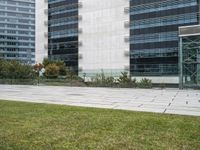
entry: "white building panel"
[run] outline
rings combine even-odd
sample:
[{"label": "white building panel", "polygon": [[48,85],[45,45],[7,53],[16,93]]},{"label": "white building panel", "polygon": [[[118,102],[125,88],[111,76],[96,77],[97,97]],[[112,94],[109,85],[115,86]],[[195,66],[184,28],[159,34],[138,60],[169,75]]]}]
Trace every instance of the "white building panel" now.
[{"label": "white building panel", "polygon": [[79,69],[80,67],[79,75],[83,76],[85,73],[87,77],[93,76],[97,73],[101,73],[102,69],[105,74],[109,74],[114,76],[118,76],[121,72],[126,71],[130,71],[125,69],[129,67],[129,56],[124,53],[129,52],[129,43],[125,42],[124,38],[129,35],[129,29],[124,26],[125,22],[129,21],[129,14],[124,12],[125,8],[129,7],[129,0],[79,0],[80,3],[82,3],[82,7],[79,10],[79,15],[83,18],[79,23],[79,28],[83,31],[79,35],[79,42],[83,43],[79,48],[79,54],[81,55],[81,59],[79,59]]},{"label": "white building panel", "polygon": [[46,0],[36,0],[36,25],[35,34],[36,32],[35,39],[35,43],[36,59],[36,63],[42,63],[43,59],[48,57],[48,1]]}]

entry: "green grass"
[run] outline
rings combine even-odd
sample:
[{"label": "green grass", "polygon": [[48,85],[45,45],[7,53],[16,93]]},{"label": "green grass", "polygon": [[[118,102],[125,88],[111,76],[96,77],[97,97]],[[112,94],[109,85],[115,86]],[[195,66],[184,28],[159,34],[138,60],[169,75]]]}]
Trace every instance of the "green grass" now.
[{"label": "green grass", "polygon": [[185,150],[200,149],[200,117],[182,116],[157,114],[114,110],[98,109],[73,107],[54,105],[40,104],[36,104],[16,102],[0,101],[0,150],[7,150],[11,149],[16,150],[62,150],[67,149],[72,150],[81,149],[85,150],[89,149],[100,150],[110,150],[147,149],[176,149]]}]

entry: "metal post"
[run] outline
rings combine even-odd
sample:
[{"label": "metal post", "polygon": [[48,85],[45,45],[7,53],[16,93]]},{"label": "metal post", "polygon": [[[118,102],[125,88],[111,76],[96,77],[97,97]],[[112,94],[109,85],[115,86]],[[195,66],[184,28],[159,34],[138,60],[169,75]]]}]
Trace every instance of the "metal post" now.
[{"label": "metal post", "polygon": [[183,41],[182,37],[180,37],[179,46],[179,88],[182,89],[183,89]]}]

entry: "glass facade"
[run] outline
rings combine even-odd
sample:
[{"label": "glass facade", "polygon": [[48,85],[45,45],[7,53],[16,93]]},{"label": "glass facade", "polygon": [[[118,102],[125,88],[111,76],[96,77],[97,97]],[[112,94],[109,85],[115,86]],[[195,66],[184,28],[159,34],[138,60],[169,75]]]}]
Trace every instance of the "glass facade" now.
[{"label": "glass facade", "polygon": [[192,25],[198,24],[199,20],[198,11],[199,13],[199,0],[136,0],[130,0],[130,64],[130,71],[132,76],[178,76],[178,49],[179,45],[178,28],[179,26]]},{"label": "glass facade", "polygon": [[200,89],[200,35],[196,36],[192,36],[184,37],[181,38],[181,44],[182,50],[181,48],[182,56],[182,63],[180,64],[182,68],[182,73],[181,80],[182,88],[185,87],[199,87]]},{"label": "glass facade", "polygon": [[197,25],[193,26],[188,26],[179,28],[179,32],[180,40],[179,45],[180,43],[179,51],[180,59],[179,57],[180,67],[180,88],[190,87],[195,88],[200,88],[200,25]]},{"label": "glass facade", "polygon": [[35,63],[35,0],[0,0],[0,58],[10,60],[14,59],[22,61],[22,62],[31,64]]},{"label": "glass facade", "polygon": [[49,57],[50,59],[59,60],[63,60],[69,68],[75,71],[76,73],[78,70],[78,0],[49,0],[49,20],[48,25],[49,35],[48,33],[49,39],[49,47],[48,45],[49,53]]}]

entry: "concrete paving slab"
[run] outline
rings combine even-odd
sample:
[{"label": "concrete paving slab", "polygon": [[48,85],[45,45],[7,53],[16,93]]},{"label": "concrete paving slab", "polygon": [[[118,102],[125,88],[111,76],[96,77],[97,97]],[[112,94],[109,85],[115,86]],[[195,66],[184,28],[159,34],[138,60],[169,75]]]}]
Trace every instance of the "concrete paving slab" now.
[{"label": "concrete paving slab", "polygon": [[74,106],[91,107],[101,108],[118,109],[135,111],[139,111],[161,113],[187,115],[200,116],[200,91],[194,90],[163,89],[127,89],[105,88],[97,88],[77,87],[43,86],[36,86],[14,85],[0,85],[0,99],[5,100],[12,100],[39,103],[57,104]]}]

